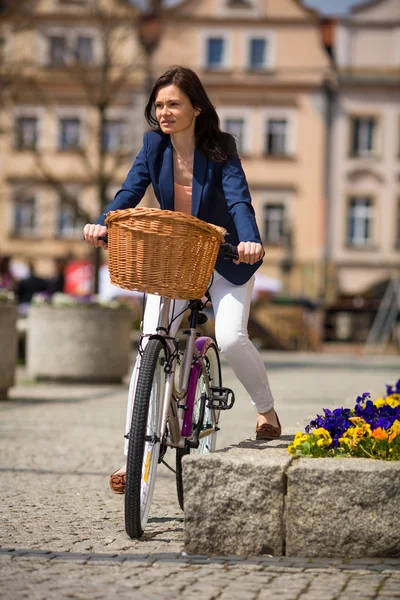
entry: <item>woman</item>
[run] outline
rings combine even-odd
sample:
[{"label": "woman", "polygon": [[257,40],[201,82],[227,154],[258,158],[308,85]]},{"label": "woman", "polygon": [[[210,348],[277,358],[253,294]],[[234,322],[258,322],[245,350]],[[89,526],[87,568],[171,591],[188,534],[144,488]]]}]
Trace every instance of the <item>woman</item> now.
[{"label": "woman", "polygon": [[[120,190],[107,210],[95,224],[87,224],[84,229],[85,240],[92,246],[107,248],[106,244],[97,238],[107,233],[104,220],[108,211],[136,207],[151,182],[161,208],[187,213],[211,223],[225,227],[229,234],[228,241],[238,246],[239,259],[233,262],[218,258],[210,291],[215,317],[216,340],[235,374],[247,390],[257,411],[256,439],[276,439],[282,434],[263,361],[248,337],[247,328],[255,272],[261,264],[264,253],[245,176],[237,153],[234,138],[220,130],[218,116],[197,75],[189,69],[175,66],[168,69],[155,83],[145,110],[146,119],[153,130],[144,135],[144,144]],[[143,329],[145,334],[156,332],[160,297],[149,296],[146,306]],[[111,475],[110,486],[115,493],[124,493],[126,465]],[[128,406],[126,431],[129,432],[132,406]],[[181,311],[183,301],[176,301],[175,314]],[[180,324],[177,318],[170,335],[174,335]]]}]

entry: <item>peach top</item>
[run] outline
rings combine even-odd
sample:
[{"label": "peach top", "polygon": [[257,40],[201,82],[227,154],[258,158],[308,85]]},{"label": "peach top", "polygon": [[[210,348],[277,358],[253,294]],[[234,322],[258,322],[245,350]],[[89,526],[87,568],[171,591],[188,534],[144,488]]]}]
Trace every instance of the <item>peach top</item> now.
[{"label": "peach top", "polygon": [[174,183],[174,205],[175,211],[185,213],[191,215],[192,209],[192,186],[187,186],[176,183]]}]

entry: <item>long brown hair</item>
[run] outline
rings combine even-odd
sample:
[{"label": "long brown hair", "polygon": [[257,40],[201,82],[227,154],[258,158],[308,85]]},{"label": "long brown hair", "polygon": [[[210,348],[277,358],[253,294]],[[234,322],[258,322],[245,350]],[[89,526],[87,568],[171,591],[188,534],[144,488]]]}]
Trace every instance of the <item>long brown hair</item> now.
[{"label": "long brown hair", "polygon": [[221,131],[219,117],[206,92],[203,85],[195,72],[187,68],[178,65],[174,65],[158,78],[151,91],[149,99],[145,109],[145,117],[150,126],[155,130],[161,132],[160,126],[153,113],[156,97],[161,88],[171,85],[175,85],[187,95],[193,107],[202,110],[196,119],[195,130],[195,145],[209,158],[220,163],[236,152],[236,144],[232,135]]}]

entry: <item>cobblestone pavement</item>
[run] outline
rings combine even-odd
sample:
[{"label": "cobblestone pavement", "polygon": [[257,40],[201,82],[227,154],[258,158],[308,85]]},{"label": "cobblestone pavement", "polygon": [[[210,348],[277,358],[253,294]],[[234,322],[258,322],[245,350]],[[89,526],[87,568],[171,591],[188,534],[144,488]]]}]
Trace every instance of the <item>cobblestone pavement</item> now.
[{"label": "cobblestone pavement", "polygon": [[[10,401],[0,404],[0,496],[2,511],[0,526],[0,599],[59,599],[148,598],[239,599],[260,600],[277,596],[281,600],[400,599],[400,559],[364,559],[348,561],[328,559],[298,559],[286,557],[226,557],[185,555],[183,551],[183,517],[177,503],[173,475],[162,466],[159,472],[153,509],[144,537],[139,541],[127,539],[123,524],[123,497],[110,494],[107,477],[122,463],[121,447],[127,386],[59,385],[30,382],[22,370]],[[376,396],[383,392],[385,383],[393,383],[400,375],[400,360],[396,357],[341,357],[326,355],[300,355],[265,353],[264,357],[285,434],[293,433],[325,406],[349,404],[359,392],[370,391]],[[223,369],[226,384],[238,391],[235,409],[225,415],[219,442],[220,446],[240,441],[254,434],[254,412],[242,387],[235,382],[226,364]]]}]

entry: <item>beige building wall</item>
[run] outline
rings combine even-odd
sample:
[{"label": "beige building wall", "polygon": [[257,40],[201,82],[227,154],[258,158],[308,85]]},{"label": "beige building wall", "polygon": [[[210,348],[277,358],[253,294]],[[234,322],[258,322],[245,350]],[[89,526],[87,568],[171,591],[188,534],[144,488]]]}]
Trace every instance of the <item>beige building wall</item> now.
[{"label": "beige building wall", "polygon": [[[338,283],[340,291],[353,294],[362,292],[375,283],[400,273],[400,60],[397,52],[400,42],[400,3],[395,0],[377,0],[353,12],[352,16],[339,24],[337,39],[337,59],[339,67],[338,92],[332,144],[332,182],[331,191],[332,257],[338,269]],[[368,199],[368,234],[363,233],[363,208],[358,209],[358,224],[360,235],[355,245],[351,237],[350,225],[351,213],[350,203],[355,199]],[[362,119],[364,133],[359,134],[360,149],[354,153],[354,119]],[[368,141],[366,121],[373,120],[372,138]]]},{"label": "beige building wall", "polygon": [[[22,261],[33,261],[40,275],[48,276],[54,272],[56,257],[82,258],[90,256],[90,249],[82,240],[82,227],[86,220],[75,218],[73,226],[60,232],[60,185],[78,204],[93,222],[100,214],[97,180],[99,169],[99,111],[93,105],[100,81],[98,70],[105,56],[103,32],[100,21],[93,16],[89,4],[61,3],[57,0],[40,0],[29,22],[22,13],[3,20],[0,31],[2,45],[1,70],[9,75],[9,93],[2,92],[0,147],[0,252]],[[123,71],[122,84],[107,111],[106,118],[112,121],[123,121],[125,125],[123,140],[117,150],[107,152],[105,159],[110,201],[123,181],[141,144],[144,130],[142,89],[144,76],[138,43],[135,34],[136,10],[118,0],[107,0],[104,4],[105,14],[114,20],[110,42],[113,47],[111,58],[113,67],[108,76],[116,81]],[[60,119],[80,119],[79,148],[75,150],[60,150]],[[16,200],[35,198],[35,227],[23,230],[16,228]],[[17,122],[20,118],[37,119],[37,142],[34,149],[18,146]],[[67,47],[65,65],[50,64],[50,37],[65,38]],[[77,62],[71,49],[76,49],[79,37],[90,38],[93,61],[88,65]]]},{"label": "beige building wall", "polygon": [[[287,292],[317,297],[321,290],[325,235],[324,163],[325,147],[325,99],[323,85],[331,70],[329,59],[321,43],[319,16],[302,6],[300,0],[253,0],[247,5],[231,5],[225,0],[187,0],[167,13],[160,46],[153,59],[153,69],[155,77],[173,63],[186,64],[198,72],[219,112],[223,129],[234,119],[243,119],[243,133],[240,153],[248,179],[260,228],[267,250],[263,269],[266,274],[284,279]],[[72,45],[79,35],[93,35],[93,53],[101,61],[102,51],[101,39],[93,21],[82,6],[61,4],[56,0],[40,0],[36,15],[37,25],[30,31],[13,32],[9,23],[0,34],[6,39],[5,53],[15,61],[23,59],[36,87],[25,87],[16,102],[11,103],[2,117],[10,125],[8,134],[0,136],[1,167],[0,180],[0,251],[21,258],[34,258],[42,274],[50,274],[56,256],[88,257],[88,248],[81,242],[81,226],[62,238],[57,231],[59,198],[56,189],[44,181],[43,169],[48,169],[80,199],[81,206],[95,218],[98,213],[98,200],[93,180],[88,175],[88,166],[76,152],[61,152],[57,149],[60,117],[79,116],[82,122],[81,136],[91,165],[97,167],[97,152],[92,138],[98,126],[96,111],[90,108],[81,87],[69,71],[48,66],[48,37],[66,34]],[[145,125],[143,117],[143,75],[135,35],[128,35],[118,43],[119,60],[136,64],[113,109],[113,117],[126,120],[132,154],[115,165],[110,188],[110,199],[120,186],[140,145]],[[26,191],[34,195],[38,204],[36,232],[17,235],[13,232],[15,217],[15,196]],[[15,123],[19,116],[37,117],[39,125],[38,153],[16,150],[15,145]],[[284,152],[267,153],[267,123],[285,121]],[[220,36],[225,42],[224,61],[218,68],[207,68],[207,39]],[[265,64],[257,68],[249,68],[249,45],[252,38],[265,40],[267,48]],[[269,239],[266,206],[279,214],[279,238]],[[122,3],[105,1],[106,8],[119,7],[112,15],[123,13]],[[289,275],[282,275],[282,260],[294,263]],[[150,190],[143,203],[155,202]],[[291,233],[293,249],[289,248],[287,232]]]},{"label": "beige building wall", "polygon": [[[330,73],[329,57],[321,45],[320,24],[316,13],[306,9],[296,0],[259,0],[249,3],[248,7],[232,6],[225,0],[189,0],[170,12],[160,46],[154,57],[154,70],[158,75],[173,63],[191,67],[199,74],[220,116],[222,129],[226,129],[227,120],[243,120],[243,136],[240,153],[251,192],[259,226],[266,248],[263,270],[268,275],[283,278],[288,292],[316,297],[321,293],[325,234],[324,164],[325,150],[325,101],[323,82]],[[289,277],[282,274],[281,263],[290,253],[283,239],[269,244],[265,220],[265,205],[284,207],[284,227],[292,232],[294,265]],[[266,127],[269,119],[286,121],[285,152],[280,155],[266,154]],[[249,69],[249,43],[252,38],[266,39],[268,48],[266,64],[260,69]],[[210,37],[222,38],[226,47],[222,64],[213,68],[207,67],[207,42]]]}]

